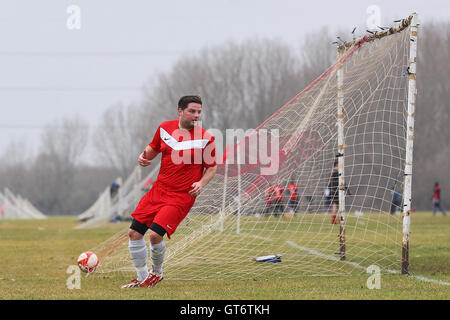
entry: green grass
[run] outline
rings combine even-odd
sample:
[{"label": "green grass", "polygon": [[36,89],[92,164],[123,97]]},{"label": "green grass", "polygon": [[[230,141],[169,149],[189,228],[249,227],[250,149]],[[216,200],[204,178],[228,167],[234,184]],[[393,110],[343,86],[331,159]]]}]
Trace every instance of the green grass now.
[{"label": "green grass", "polygon": [[[284,299],[292,300],[311,299],[450,299],[450,286],[420,280],[415,277],[387,274],[381,276],[381,290],[369,290],[366,285],[369,274],[359,274],[347,276],[301,276],[289,279],[253,280],[216,280],[198,281],[164,280],[156,288],[144,289],[122,290],[118,287],[134,277],[133,273],[122,272],[118,273],[97,274],[87,277],[82,273],[81,280],[81,289],[67,289],[66,280],[71,275],[65,272],[70,265],[74,265],[79,254],[89,248],[93,248],[119,231],[128,228],[128,223],[109,224],[95,229],[72,229],[77,224],[74,217],[57,217],[44,220],[0,220],[0,299],[151,299],[155,300],[180,299],[208,300],[255,299],[273,300]],[[412,218],[410,252],[410,271],[413,276],[421,276],[431,279],[450,282],[450,218],[440,216],[432,217],[430,212],[413,213]],[[348,229],[348,238],[352,238],[352,232]]]}]

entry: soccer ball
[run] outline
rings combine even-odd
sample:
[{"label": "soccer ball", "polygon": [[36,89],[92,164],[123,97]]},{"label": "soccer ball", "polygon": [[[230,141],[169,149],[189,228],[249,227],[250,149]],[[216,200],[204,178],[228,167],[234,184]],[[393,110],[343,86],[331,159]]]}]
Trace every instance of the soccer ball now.
[{"label": "soccer ball", "polygon": [[90,273],[94,271],[98,265],[99,264],[99,260],[96,254],[92,252],[88,251],[87,252],[83,252],[78,258],[78,265],[80,269],[84,272]]}]

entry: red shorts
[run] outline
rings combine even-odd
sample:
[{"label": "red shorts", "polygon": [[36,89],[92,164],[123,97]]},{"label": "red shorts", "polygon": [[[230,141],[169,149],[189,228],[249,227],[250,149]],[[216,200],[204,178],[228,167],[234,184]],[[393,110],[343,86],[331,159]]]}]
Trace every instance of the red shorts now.
[{"label": "red shorts", "polygon": [[170,192],[156,181],[151,189],[142,197],[135,210],[131,215],[135,220],[148,226],[149,227],[153,222],[159,225],[166,230],[169,239],[183,219],[184,219],[192,207],[196,199],[186,192]]}]

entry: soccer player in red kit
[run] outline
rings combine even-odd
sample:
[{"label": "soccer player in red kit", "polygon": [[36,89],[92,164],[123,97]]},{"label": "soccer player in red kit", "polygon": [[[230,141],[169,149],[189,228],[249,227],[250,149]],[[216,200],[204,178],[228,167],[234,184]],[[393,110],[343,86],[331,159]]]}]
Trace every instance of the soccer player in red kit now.
[{"label": "soccer player in red kit", "polygon": [[[137,278],[120,288],[143,287],[152,287],[162,280],[163,276],[162,267],[166,248],[164,238],[166,234],[169,239],[194,204],[196,198],[213,177],[216,171],[216,164],[214,139],[207,131],[197,124],[200,119],[202,108],[201,98],[197,96],[184,96],[179,100],[178,107],[179,119],[163,122],[158,128],[153,139],[139,157],[137,162],[142,166],[148,166],[155,157],[160,153],[162,154],[159,174],[151,189],[145,194],[131,215],[133,219],[128,233],[130,257],[137,271]],[[147,265],[148,250],[143,237],[148,229],[150,234],[150,255],[153,269],[149,272]]]},{"label": "soccer player in red kit", "polygon": [[445,211],[441,205],[441,187],[440,187],[438,182],[435,183],[433,198],[433,216],[435,216],[438,209],[441,211],[444,216],[446,216],[446,212]]},{"label": "soccer player in red kit", "polygon": [[273,185],[272,187],[268,187],[266,190],[265,197],[266,203],[266,207],[264,211],[265,214],[271,214],[273,210]]},{"label": "soccer player in red kit", "polygon": [[298,203],[298,185],[293,182],[292,182],[287,186],[286,190],[289,194],[289,201],[288,205],[290,209],[290,212],[289,212],[291,215],[295,213]]},{"label": "soccer player in red kit", "polygon": [[278,216],[280,214],[279,212],[283,213],[284,209],[283,202],[283,195],[284,189],[281,185],[277,185],[273,187],[273,196],[275,207],[274,212],[275,216]]}]

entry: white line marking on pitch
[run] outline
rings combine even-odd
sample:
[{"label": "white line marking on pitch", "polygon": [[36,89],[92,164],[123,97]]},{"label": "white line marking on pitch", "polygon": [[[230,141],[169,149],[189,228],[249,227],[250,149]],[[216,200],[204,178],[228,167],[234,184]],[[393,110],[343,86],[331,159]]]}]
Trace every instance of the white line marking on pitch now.
[{"label": "white line marking on pitch", "polygon": [[[286,241],[287,244],[298,249],[309,252],[311,254],[316,255],[325,259],[336,261],[340,261],[340,259],[334,256],[324,254],[316,250],[301,246],[291,241]],[[434,283],[442,285],[450,285],[450,283],[444,281],[432,279],[427,278],[422,276],[410,275],[409,277],[415,278],[422,281]],[[366,268],[355,262],[343,261],[341,261],[347,264],[351,265],[356,268],[365,270]],[[401,273],[399,271],[391,270],[385,270],[388,272],[393,274],[397,274]]]},{"label": "white line marking on pitch", "polygon": [[273,240],[269,238],[255,235],[253,235],[246,233],[241,233],[241,235],[247,236],[261,240],[265,241],[272,242]]}]

